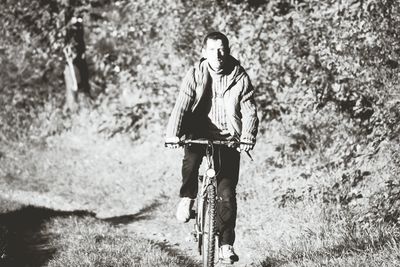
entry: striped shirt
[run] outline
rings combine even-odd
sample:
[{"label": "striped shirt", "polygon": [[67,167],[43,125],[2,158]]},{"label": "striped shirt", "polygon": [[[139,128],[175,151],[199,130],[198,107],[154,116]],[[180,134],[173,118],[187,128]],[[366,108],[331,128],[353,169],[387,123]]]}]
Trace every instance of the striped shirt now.
[{"label": "striped shirt", "polygon": [[228,129],[227,120],[224,102],[223,95],[224,91],[229,85],[229,76],[225,75],[216,72],[208,66],[208,68],[211,78],[211,88],[209,88],[211,92],[209,95],[210,107],[209,111],[207,115],[208,118],[206,127],[207,127],[206,137],[211,139],[224,140],[229,138],[230,134]]}]

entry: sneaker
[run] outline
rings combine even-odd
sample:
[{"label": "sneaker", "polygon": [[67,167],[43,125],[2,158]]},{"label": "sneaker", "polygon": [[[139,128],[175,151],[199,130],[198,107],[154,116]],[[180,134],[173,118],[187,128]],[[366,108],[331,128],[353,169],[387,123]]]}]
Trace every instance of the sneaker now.
[{"label": "sneaker", "polygon": [[238,256],[234,251],[234,250],[233,246],[229,245],[223,245],[220,247],[219,256],[220,260],[224,263],[227,263],[232,264],[235,262],[239,261],[239,257]]},{"label": "sneaker", "polygon": [[184,222],[188,222],[190,219],[191,215],[191,211],[194,201],[193,199],[186,197],[182,197],[177,207],[176,217],[179,221]]}]

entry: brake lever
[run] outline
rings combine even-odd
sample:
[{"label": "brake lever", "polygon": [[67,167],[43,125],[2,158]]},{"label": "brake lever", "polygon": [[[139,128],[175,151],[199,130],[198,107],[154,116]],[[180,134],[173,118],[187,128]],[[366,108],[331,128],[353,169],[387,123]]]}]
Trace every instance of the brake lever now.
[{"label": "brake lever", "polygon": [[[254,161],[254,160],[251,155],[249,151],[246,151],[246,153],[252,162]],[[240,148],[238,146],[236,149],[240,154],[242,152]]]},{"label": "brake lever", "polygon": [[249,157],[252,162],[254,161],[249,151],[246,151],[246,153]]}]

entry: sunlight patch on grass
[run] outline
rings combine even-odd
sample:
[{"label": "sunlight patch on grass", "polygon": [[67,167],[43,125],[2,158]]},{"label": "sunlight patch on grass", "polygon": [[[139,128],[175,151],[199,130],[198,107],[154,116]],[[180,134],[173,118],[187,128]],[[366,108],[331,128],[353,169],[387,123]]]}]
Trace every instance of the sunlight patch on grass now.
[{"label": "sunlight patch on grass", "polygon": [[[310,216],[307,224],[303,221],[304,217],[297,213],[299,217],[298,223],[297,236],[290,235],[286,233],[282,235],[282,239],[276,239],[275,243],[271,243],[265,255],[265,259],[259,266],[297,266],[369,266],[398,266],[400,258],[400,251],[398,245],[398,241],[400,237],[400,232],[395,228],[384,224],[380,225],[363,225],[356,223],[350,219],[350,214],[330,214],[331,218],[327,218],[322,212],[321,214],[315,213]],[[287,222],[283,221],[281,226],[283,233],[287,226]],[[309,209],[303,209],[304,214],[311,213]],[[269,236],[269,240],[273,240],[273,236]]]},{"label": "sunlight patch on grass", "polygon": [[113,227],[109,224],[90,217],[80,218],[73,216],[68,218],[55,218],[48,226],[50,232],[55,236],[53,245],[58,248],[58,251],[53,259],[48,264],[49,267],[63,266],[172,266],[195,266],[195,263],[189,259],[165,250],[155,242],[138,237],[136,234],[123,229]]}]

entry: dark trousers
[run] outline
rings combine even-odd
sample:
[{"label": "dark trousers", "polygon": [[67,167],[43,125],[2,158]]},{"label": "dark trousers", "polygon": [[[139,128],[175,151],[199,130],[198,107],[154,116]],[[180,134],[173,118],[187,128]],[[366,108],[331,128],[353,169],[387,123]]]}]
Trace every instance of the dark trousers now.
[{"label": "dark trousers", "polygon": [[[214,155],[215,169],[217,173],[217,192],[218,196],[217,209],[217,225],[220,235],[220,244],[223,245],[228,244],[233,245],[235,238],[235,233],[234,229],[236,224],[237,209],[236,196],[236,187],[238,182],[240,159],[240,153],[234,149],[222,146],[215,146]],[[197,145],[191,145],[193,146],[186,147],[182,167],[182,186],[180,190],[180,197],[188,197],[194,199],[196,198],[198,189],[198,179],[199,169],[206,150],[205,146]]]}]

